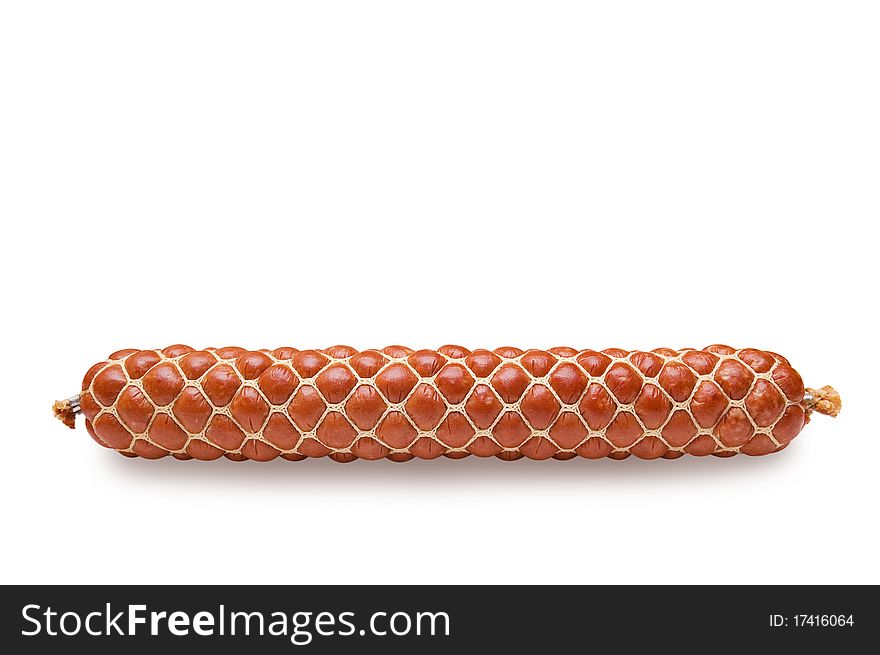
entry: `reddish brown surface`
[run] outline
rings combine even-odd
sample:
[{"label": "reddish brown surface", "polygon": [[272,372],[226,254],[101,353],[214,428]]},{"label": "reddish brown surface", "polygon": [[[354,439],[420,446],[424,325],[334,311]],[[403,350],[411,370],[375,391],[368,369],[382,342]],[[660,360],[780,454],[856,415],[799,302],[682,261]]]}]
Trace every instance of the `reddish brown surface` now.
[{"label": "reddish brown surface", "polygon": [[179,345],[160,350],[121,350],[91,368],[82,383],[81,405],[89,432],[99,443],[128,455],[156,458],[171,454],[176,458],[261,460],[330,456],[338,461],[387,458],[397,461],[419,458],[482,456],[516,459],[628,457],[631,453],[643,459],[697,455],[765,454],[783,449],[800,431],[806,420],[802,379],[784,358],[771,352],[714,345],[703,350],[597,351],[558,347],[547,351],[510,348],[471,351],[458,346],[416,351],[398,346],[360,352],[346,346],[301,351],[287,347],[256,352],[230,347],[199,351]]}]

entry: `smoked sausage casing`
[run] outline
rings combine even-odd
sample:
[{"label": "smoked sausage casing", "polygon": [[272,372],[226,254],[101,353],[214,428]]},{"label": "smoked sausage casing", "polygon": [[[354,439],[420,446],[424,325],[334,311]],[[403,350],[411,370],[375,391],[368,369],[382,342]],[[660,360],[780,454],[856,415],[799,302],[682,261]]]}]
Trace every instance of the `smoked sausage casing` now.
[{"label": "smoked sausage casing", "polygon": [[343,345],[315,351],[291,348],[251,351],[236,347],[196,349],[178,344],[161,350],[121,350],[91,367],[85,376],[80,394],[55,404],[55,414],[72,428],[76,413],[83,413],[87,431],[98,443],[126,455],[150,458],[264,460],[328,456],[340,462],[362,459],[460,458],[471,455],[516,459],[627,458],[677,458],[683,455],[763,455],[782,450],[797,436],[814,411],[836,416],[841,400],[833,388],[805,389],[801,377],[783,356],[767,351],[715,345],[700,349],[629,351],[613,348],[600,351],[561,347],[528,351],[511,347],[472,351],[456,345],[417,351],[400,346],[360,351]]}]

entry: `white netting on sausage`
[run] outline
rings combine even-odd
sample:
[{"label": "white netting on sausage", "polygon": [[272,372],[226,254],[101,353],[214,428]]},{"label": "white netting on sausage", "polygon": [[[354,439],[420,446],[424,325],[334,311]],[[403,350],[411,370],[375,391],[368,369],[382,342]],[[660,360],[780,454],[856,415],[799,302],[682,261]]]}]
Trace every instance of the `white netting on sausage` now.
[{"label": "white netting on sausage", "polygon": [[[773,432],[791,407],[803,408],[803,398],[786,398],[786,392],[773,376],[779,366],[789,366],[784,359],[773,354],[772,367],[760,373],[742,359],[743,350],[711,351],[714,367],[701,375],[684,360],[687,353],[708,351],[658,349],[649,353],[664,360],[655,375],[647,375],[632,362],[635,355],[646,353],[607,350],[602,352],[610,361],[600,375],[594,375],[578,361],[588,350],[552,355],[553,363],[543,376],[532,375],[521,360],[535,351],[495,351],[499,363],[486,375],[477,375],[467,364],[468,356],[454,357],[433,351],[444,361],[431,376],[422,376],[410,360],[411,351],[376,351],[385,361],[371,376],[361,376],[349,363],[355,355],[333,356],[334,349],[318,351],[326,362],[305,378],[295,369],[290,358],[278,357],[271,351],[259,351],[275,365],[289,368],[298,383],[284,403],[273,403],[261,387],[260,378],[249,379],[234,365],[239,355],[223,358],[217,352],[225,349],[207,349],[216,361],[197,378],[190,381],[179,363],[189,352],[170,356],[157,349],[155,366],[172,365],[185,383],[171,402],[156,404],[144,386],[145,375],[131,377],[124,363],[139,350],[101,363],[81,395],[90,398],[98,411],[89,417],[92,430],[103,443],[99,426],[104,415],[111,415],[132,435],[128,446],[115,448],[124,454],[152,456],[171,454],[182,459],[192,456],[194,443],[201,441],[220,451],[206,458],[222,455],[244,460],[250,439],[264,445],[259,460],[281,455],[299,459],[306,440],[313,440],[341,462],[357,457],[364,439],[373,439],[380,447],[369,452],[400,459],[412,455],[413,444],[426,437],[437,446],[430,453],[458,457],[470,454],[492,454],[511,460],[524,455],[539,459],[553,456],[562,459],[577,456],[591,439],[601,439],[608,447],[598,449],[602,454],[620,458],[633,454],[649,458],[660,456],[674,458],[686,453],[727,456],[749,450],[748,445],[763,436],[763,447],[749,454],[761,454],[784,448],[791,438],[780,440]],[[212,370],[225,365],[238,376],[238,393],[251,388],[269,409],[259,428],[246,429],[231,412],[233,402],[215,406],[203,385]],[[640,375],[642,388],[651,384],[669,403],[663,422],[654,428],[646,425],[634,401],[621,402],[609,386],[605,377],[616,363],[626,364]],[[725,394],[726,406],[712,425],[701,426],[694,414],[694,397],[705,381],[724,394],[715,376],[727,361],[737,361],[749,372],[748,391],[736,400]],[[384,410],[370,428],[362,429],[348,415],[347,404],[363,386],[372,388],[384,401]],[[758,382],[763,381],[785,401],[773,422],[759,426],[745,404]],[[195,389],[210,406],[210,414],[199,431],[190,431],[175,413],[175,402],[189,389]],[[443,402],[444,410],[431,429],[421,429],[406,405],[427,384]],[[592,385],[600,385],[615,404],[611,417],[602,428],[592,429],[579,408]],[[536,427],[523,410],[523,399],[538,385],[551,396],[559,408],[549,426]],[[137,388],[153,405],[151,416],[143,428],[136,428],[119,413],[118,400],[128,388]],[[461,402],[449,403],[436,379],[448,364],[460,364],[474,380]],[[399,402],[391,402],[376,383],[379,376],[391,366],[404,366],[417,381]],[[309,430],[291,418],[291,403],[304,387],[310,387],[323,403],[323,412]],[[663,369],[672,362],[687,367],[696,380],[688,397],[677,402],[659,381]],[[325,396],[316,380],[329,368],[342,365],[356,380],[345,397],[335,402]],[[574,365],[587,379],[579,396],[572,402],[565,402],[552,383],[553,374],[563,365]],[[732,408],[739,408],[751,424],[750,437],[738,444],[723,443],[717,426]],[[94,384],[102,372],[109,367],[119,367],[126,380],[115,401],[102,405],[96,398]],[[512,365],[529,380],[513,402],[506,402],[493,383],[493,377],[506,365]],[[401,415],[415,434],[410,444],[402,448],[384,441],[378,429],[392,412]],[[350,444],[342,447],[328,445],[319,433],[326,418],[335,412],[344,417],[354,434]],[[225,416],[244,432],[244,439],[238,448],[224,448],[210,439],[209,428],[217,416]],[[154,422],[164,414],[186,434],[186,441],[178,448],[167,448],[149,436]],[[467,406],[478,389],[481,394],[491,393],[501,407],[490,424],[480,428]],[[499,442],[495,430],[509,412],[519,417],[529,429],[521,444],[512,447]],[[299,435],[294,447],[284,448],[264,434],[270,420],[276,413],[286,417]],[[437,433],[451,415],[457,413],[473,433],[463,445],[448,445]],[[686,412],[696,430],[687,443],[670,443],[663,431],[678,411]],[[628,413],[638,423],[639,433],[629,444],[614,443],[607,432],[621,413]],[[579,421],[584,435],[578,444],[559,444],[552,432],[562,416]],[[712,441],[711,449],[706,449],[706,437]]]}]

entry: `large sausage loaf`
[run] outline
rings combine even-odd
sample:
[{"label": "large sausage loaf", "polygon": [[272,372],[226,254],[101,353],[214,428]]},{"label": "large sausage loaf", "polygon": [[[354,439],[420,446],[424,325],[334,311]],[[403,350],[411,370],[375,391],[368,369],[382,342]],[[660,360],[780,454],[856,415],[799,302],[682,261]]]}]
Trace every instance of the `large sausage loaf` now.
[{"label": "large sausage loaf", "polygon": [[267,460],[328,456],[343,463],[357,458],[402,461],[414,458],[493,456],[510,460],[521,458],[677,458],[683,455],[762,455],[782,450],[797,436],[814,411],[836,416],[841,399],[832,388],[805,389],[801,378],[785,358],[772,352],[716,345],[701,349],[629,351],[614,348],[598,351],[558,347],[543,351],[509,347],[472,351],[456,346],[417,351],[399,346],[361,351],[345,346],[302,351],[287,347],[252,352],[236,347],[195,349],[178,344],[161,350],[121,350],[91,367],[85,376],[80,395],[55,404],[56,415],[72,428],[76,413],[84,414],[87,431],[98,443],[126,455],[149,458]]}]

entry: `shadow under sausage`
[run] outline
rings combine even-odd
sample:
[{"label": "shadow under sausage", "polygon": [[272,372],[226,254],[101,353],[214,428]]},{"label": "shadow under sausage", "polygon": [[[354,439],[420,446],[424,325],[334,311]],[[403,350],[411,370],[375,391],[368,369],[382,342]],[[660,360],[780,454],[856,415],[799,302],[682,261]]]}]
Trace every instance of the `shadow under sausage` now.
[{"label": "shadow under sausage", "polygon": [[362,460],[341,464],[327,458],[316,458],[295,462],[279,459],[268,462],[218,460],[209,462],[195,460],[181,461],[169,457],[159,460],[127,458],[106,452],[106,465],[109,474],[134,480],[144,484],[152,483],[180,487],[273,487],[321,489],[331,485],[336,489],[395,488],[412,491],[421,488],[497,485],[507,487],[574,485],[588,488],[637,483],[641,487],[679,483],[684,479],[693,484],[720,481],[742,483],[751,476],[777,474],[797,465],[797,448],[778,453],[756,457],[743,455],[727,458],[685,456],[676,460],[640,460],[634,457],[619,461],[609,459],[589,460],[580,458],[564,461],[553,460],[535,461],[524,458],[516,461],[471,457],[458,460],[443,458],[396,463],[388,460],[370,461]]}]

